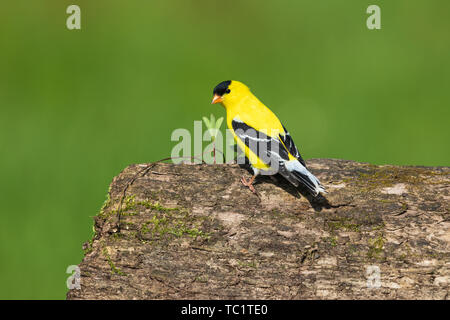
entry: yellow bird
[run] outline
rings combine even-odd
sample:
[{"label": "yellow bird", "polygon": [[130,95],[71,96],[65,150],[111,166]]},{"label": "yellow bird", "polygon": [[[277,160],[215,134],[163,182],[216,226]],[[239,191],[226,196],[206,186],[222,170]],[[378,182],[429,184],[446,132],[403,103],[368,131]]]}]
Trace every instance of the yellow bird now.
[{"label": "yellow bird", "polygon": [[255,96],[245,84],[234,80],[220,82],[213,90],[212,104],[220,103],[225,107],[227,114],[227,125],[233,134],[237,144],[249,161],[253,170],[253,176],[248,182],[243,176],[241,182],[256,194],[253,184],[255,178],[259,175],[273,175],[279,173],[296,187],[302,184],[315,196],[321,193],[327,193],[316,177],[307,170],[306,163],[302,158],[289,133],[274,113],[268,108]]}]

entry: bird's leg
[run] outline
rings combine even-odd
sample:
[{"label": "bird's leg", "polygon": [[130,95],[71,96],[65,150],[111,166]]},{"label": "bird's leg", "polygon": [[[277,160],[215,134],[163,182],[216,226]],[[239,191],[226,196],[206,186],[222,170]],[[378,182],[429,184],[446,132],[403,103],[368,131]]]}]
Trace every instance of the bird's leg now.
[{"label": "bird's leg", "polygon": [[241,181],[243,185],[248,187],[252,192],[258,195],[257,191],[256,190],[253,185],[253,183],[256,177],[256,175],[253,175],[251,179],[248,182],[243,175],[242,179],[241,177]]}]

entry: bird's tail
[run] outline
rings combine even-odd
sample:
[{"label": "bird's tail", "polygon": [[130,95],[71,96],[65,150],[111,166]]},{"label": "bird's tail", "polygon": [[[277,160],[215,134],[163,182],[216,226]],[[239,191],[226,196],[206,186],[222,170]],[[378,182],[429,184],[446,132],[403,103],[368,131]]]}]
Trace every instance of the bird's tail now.
[{"label": "bird's tail", "polygon": [[286,177],[290,182],[297,186],[301,183],[303,185],[315,196],[319,195],[319,193],[326,193],[325,188],[321,184],[319,180],[302,165],[299,161],[296,160],[286,161],[285,166],[289,173],[289,177]]}]

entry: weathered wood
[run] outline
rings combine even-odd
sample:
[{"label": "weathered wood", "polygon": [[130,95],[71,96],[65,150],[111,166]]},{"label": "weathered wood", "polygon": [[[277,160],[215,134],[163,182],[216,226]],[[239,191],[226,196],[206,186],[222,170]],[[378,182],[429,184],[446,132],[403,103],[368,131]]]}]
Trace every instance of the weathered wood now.
[{"label": "weathered wood", "polygon": [[[449,299],[450,271],[450,238],[449,195],[450,167],[410,167],[380,166],[341,160],[317,159],[308,161],[309,168],[329,190],[328,196],[315,200],[303,195],[281,178],[275,182],[268,177],[261,177],[255,186],[261,195],[259,199],[239,182],[240,176],[249,174],[237,165],[189,165],[155,164],[150,167],[131,165],[112,181],[106,205],[95,219],[95,238],[84,246],[86,253],[81,265],[81,290],[69,290],[67,299],[375,299]],[[124,188],[135,177],[134,181],[127,189],[122,205],[121,230],[117,231],[117,211]],[[371,270],[380,270],[380,283],[376,282],[376,274],[367,274]]]}]

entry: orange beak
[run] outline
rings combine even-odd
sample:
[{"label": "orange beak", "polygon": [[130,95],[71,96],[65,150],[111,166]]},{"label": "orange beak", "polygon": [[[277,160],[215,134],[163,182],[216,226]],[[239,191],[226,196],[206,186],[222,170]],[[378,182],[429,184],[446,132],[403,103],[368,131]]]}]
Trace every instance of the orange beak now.
[{"label": "orange beak", "polygon": [[212,100],[211,104],[214,104],[219,103],[223,101],[222,97],[216,94],[215,94]]}]

